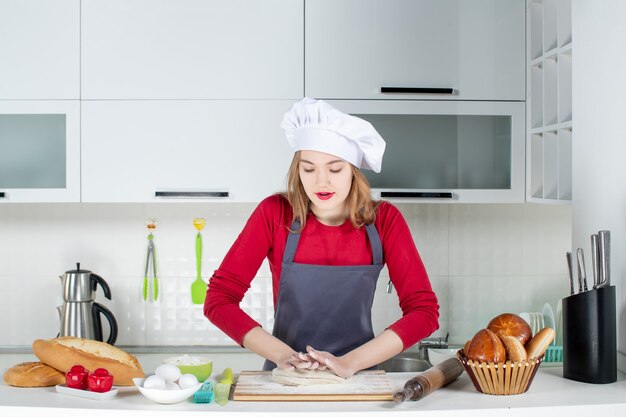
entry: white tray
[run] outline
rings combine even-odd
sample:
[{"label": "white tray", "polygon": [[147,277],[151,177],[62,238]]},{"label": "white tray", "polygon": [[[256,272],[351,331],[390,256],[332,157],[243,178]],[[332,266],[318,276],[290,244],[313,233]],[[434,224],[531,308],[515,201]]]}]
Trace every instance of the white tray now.
[{"label": "white tray", "polygon": [[117,395],[118,389],[115,388],[103,393],[93,392],[92,391],[69,388],[64,384],[60,384],[55,387],[57,392],[63,394],[89,399],[96,400],[107,400],[112,398]]}]

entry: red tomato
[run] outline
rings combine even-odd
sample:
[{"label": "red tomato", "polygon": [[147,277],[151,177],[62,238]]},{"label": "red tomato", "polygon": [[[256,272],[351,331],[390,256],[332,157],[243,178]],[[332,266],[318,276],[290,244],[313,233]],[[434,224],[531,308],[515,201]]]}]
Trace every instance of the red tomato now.
[{"label": "red tomato", "polygon": [[74,365],[67,371],[65,375],[66,381],[66,386],[70,388],[85,390],[88,388],[88,379],[89,371],[85,369],[82,365]]},{"label": "red tomato", "polygon": [[114,376],[107,371],[106,369],[102,368],[97,368],[94,372],[90,373],[87,379],[88,381],[88,387],[89,391],[98,392],[106,392],[111,389],[113,384]]}]

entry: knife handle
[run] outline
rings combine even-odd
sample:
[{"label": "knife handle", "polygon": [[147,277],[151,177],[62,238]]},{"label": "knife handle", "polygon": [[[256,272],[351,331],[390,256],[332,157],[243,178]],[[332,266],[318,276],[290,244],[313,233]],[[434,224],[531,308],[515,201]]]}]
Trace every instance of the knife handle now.
[{"label": "knife handle", "polygon": [[607,230],[602,230],[598,232],[599,257],[598,261],[600,265],[599,269],[600,271],[600,276],[598,281],[598,286],[606,286],[610,285],[610,232]]},{"label": "knife handle", "polygon": [[579,286],[578,291],[580,293],[587,290],[586,279],[586,270],[584,260],[584,254],[582,248],[577,248],[578,274],[578,282]]},{"label": "knife handle", "polygon": [[574,295],[575,293],[574,287],[573,268],[572,257],[572,253],[568,251],[567,253],[566,251],[566,257],[569,276],[570,295]]},{"label": "knife handle", "polygon": [[591,234],[591,252],[592,262],[593,284],[593,288],[595,289],[599,282],[599,266],[600,268],[599,259],[598,234]]}]

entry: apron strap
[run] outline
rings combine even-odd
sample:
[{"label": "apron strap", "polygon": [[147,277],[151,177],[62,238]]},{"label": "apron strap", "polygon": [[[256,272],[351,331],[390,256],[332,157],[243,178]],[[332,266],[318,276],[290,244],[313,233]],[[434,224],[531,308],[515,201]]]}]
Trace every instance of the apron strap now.
[{"label": "apron strap", "polygon": [[[297,220],[293,220],[290,230],[295,230],[299,231],[295,233],[290,231],[288,237],[285,248],[283,258],[283,262],[293,263],[301,234],[300,227],[300,222]],[[374,225],[375,224],[366,224],[366,229],[372,250],[373,265],[383,265],[383,252],[380,237]]]},{"label": "apron strap", "polygon": [[372,249],[373,265],[383,265],[383,255],[382,244],[378,233],[373,223],[366,225],[366,229]]},{"label": "apron strap", "polygon": [[[283,262],[293,263],[296,251],[299,241],[301,235],[300,224],[299,220],[294,220],[289,231],[288,237],[285,248],[283,258]],[[292,232],[296,230],[298,232]]]}]

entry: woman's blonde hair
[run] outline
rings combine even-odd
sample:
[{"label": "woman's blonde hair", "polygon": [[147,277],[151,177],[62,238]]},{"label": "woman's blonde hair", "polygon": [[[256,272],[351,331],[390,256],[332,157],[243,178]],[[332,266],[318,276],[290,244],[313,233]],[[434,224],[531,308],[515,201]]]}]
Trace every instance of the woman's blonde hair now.
[{"label": "woman's blonde hair", "polygon": [[[366,224],[370,224],[374,222],[376,217],[376,210],[379,203],[371,198],[371,188],[366,178],[359,169],[349,163],[353,175],[351,187],[346,200],[350,221],[356,229]],[[300,178],[299,167],[301,152],[297,151],[294,156],[287,174],[287,190],[283,195],[289,202],[293,209],[293,218],[301,223],[300,230],[304,229],[310,205],[310,201],[305,191]]]}]

